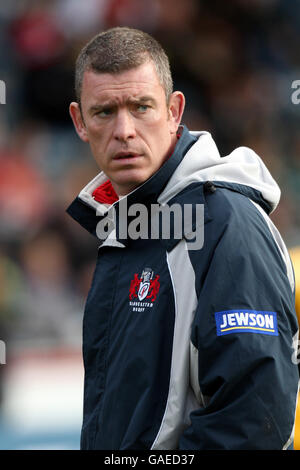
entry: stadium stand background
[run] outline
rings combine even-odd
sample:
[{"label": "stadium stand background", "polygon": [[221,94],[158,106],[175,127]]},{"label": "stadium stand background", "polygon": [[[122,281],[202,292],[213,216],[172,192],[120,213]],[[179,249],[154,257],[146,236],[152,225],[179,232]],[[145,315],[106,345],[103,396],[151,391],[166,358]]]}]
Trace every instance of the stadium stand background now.
[{"label": "stadium stand background", "polygon": [[251,146],[262,158],[282,188],[280,206],[272,217],[290,249],[300,245],[300,139],[299,128],[300,106],[292,102],[292,82],[300,79],[299,33],[300,29],[300,2],[279,0],[229,0],[225,1],[173,0],[40,0],[12,0],[0,4],[0,78],[6,84],[6,104],[0,104],[0,338],[5,344],[5,364],[0,365],[0,449],[77,449],[79,444],[82,398],[81,324],[84,302],[94,266],[97,241],[87,234],[64,213],[65,209],[85,183],[98,172],[88,149],[75,134],[68,112],[68,106],[73,97],[73,80],[74,62],[81,46],[100,30],[117,25],[128,25],[146,30],[160,40],[170,57],[175,87],[186,93],[187,105],[183,120],[190,129],[211,131],[223,155],[242,145]]}]

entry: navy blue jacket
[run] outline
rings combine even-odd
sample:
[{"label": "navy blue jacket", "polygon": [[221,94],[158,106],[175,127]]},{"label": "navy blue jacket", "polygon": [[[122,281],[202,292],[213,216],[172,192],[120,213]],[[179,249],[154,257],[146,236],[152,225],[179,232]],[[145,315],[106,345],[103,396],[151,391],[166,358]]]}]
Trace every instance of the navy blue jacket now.
[{"label": "navy blue jacket", "polygon": [[[111,207],[97,202],[92,197],[93,190],[108,178],[102,172],[86,186],[68,209],[69,214],[96,237],[101,223],[113,213],[106,235],[100,240],[95,272],[86,303],[83,322],[83,354],[85,371],[84,412],[81,440],[81,449],[235,449],[290,449],[293,445],[293,431],[298,383],[298,368],[293,359],[293,350],[298,338],[298,327],[294,304],[294,276],[286,247],[268,215],[278,205],[280,190],[260,159],[252,150],[242,147],[222,158],[208,132],[190,132],[184,126],[173,156],[148,181]],[[125,213],[121,209],[122,201],[129,208],[138,202],[149,210],[149,228],[153,217],[150,210],[154,203],[158,209],[175,204],[184,211],[186,203],[193,209],[181,237],[170,216],[170,233],[166,238],[161,229],[157,238],[143,237],[134,239],[121,233],[120,226]],[[127,214],[126,228],[135,218]],[[198,245],[194,244],[191,234],[198,234]],[[198,218],[196,207],[203,209]]]}]

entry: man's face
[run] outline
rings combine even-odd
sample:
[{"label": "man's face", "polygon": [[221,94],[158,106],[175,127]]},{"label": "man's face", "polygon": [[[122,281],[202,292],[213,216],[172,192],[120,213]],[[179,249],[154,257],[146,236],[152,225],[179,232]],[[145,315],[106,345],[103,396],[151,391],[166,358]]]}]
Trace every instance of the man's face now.
[{"label": "man's face", "polygon": [[77,103],[70,103],[70,113],[79,136],[84,142],[89,142],[92,153],[97,163],[111,181],[118,195],[125,195],[141,184],[156,172],[172,152],[176,142],[176,134],[184,108],[184,96],[179,92],[173,93],[167,105],[164,89],[160,83],[153,63],[149,61],[138,67],[118,74],[99,73],[89,70],[85,71],[82,84],[81,105],[81,112]]}]

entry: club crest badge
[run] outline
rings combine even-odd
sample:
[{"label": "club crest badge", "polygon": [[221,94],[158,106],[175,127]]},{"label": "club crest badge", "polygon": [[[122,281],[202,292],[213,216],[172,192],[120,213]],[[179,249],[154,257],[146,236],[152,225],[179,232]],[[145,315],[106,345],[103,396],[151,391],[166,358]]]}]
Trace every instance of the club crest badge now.
[{"label": "club crest badge", "polygon": [[152,268],[144,268],[140,277],[136,272],[134,275],[134,277],[131,281],[129,291],[129,295],[130,305],[134,307],[133,311],[134,310],[139,311],[143,311],[147,307],[152,307],[153,303],[156,299],[160,288],[159,275],[154,275]]}]

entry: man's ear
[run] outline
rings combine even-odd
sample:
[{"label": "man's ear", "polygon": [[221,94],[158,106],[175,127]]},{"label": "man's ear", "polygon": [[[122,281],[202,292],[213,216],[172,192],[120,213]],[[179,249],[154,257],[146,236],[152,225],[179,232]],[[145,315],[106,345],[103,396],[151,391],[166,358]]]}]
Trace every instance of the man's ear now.
[{"label": "man's ear", "polygon": [[182,92],[178,91],[174,91],[171,95],[169,99],[168,111],[169,115],[169,123],[171,134],[172,134],[176,133],[181,122],[181,121],[185,106],[185,98]]},{"label": "man's ear", "polygon": [[69,108],[69,112],[73,122],[75,128],[78,135],[84,142],[88,142],[89,141],[87,132],[86,127],[84,122],[79,104],[76,102],[71,102]]}]

